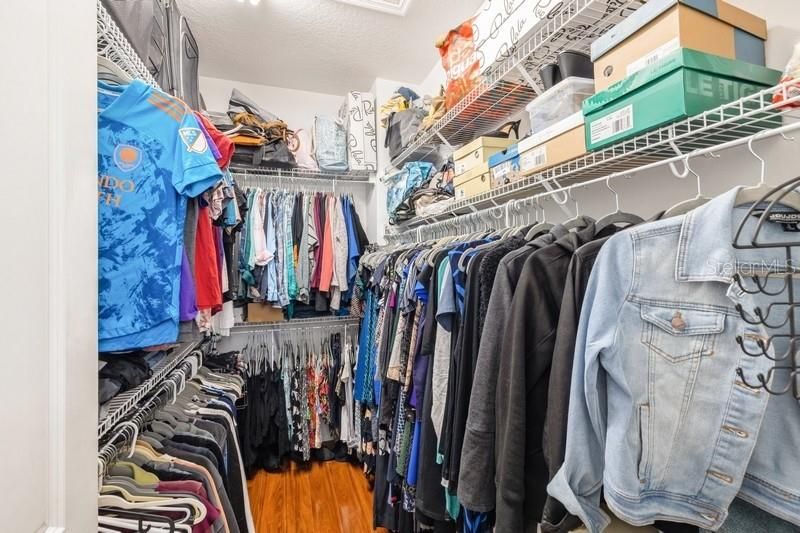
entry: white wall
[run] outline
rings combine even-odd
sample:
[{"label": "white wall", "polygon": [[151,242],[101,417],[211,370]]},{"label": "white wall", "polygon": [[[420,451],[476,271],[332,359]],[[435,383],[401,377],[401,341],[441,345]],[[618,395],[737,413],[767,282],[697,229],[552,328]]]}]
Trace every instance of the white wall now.
[{"label": "white wall", "polygon": [[1,531],[25,533],[60,527],[71,533],[96,531],[97,338],[96,105],[95,27],[96,1],[30,0],[0,3],[0,49],[11,52],[25,42],[25,53],[3,53],[0,57],[0,100],[15,103],[3,110],[3,123],[14,126],[0,130],[6,176],[5,191],[8,201],[3,215],[14,224],[0,236],[3,258],[0,290],[7,305],[0,325],[3,347],[0,368],[3,383],[0,392],[0,460],[4,489],[0,502]]},{"label": "white wall", "polygon": [[433,65],[430,71],[419,85],[421,96],[428,95],[434,96],[438,95],[441,86],[445,84],[446,80],[445,72],[440,60],[437,60]]},{"label": "white wall", "polygon": [[798,4],[796,0],[725,0],[728,2],[767,20],[768,28],[768,39],[766,47],[767,66],[782,70],[790,57],[794,44],[800,40],[800,18],[797,11]]},{"label": "white wall", "polygon": [[208,110],[226,112],[232,89],[237,88],[267,111],[272,112],[287,123],[291,129],[311,129],[315,115],[337,115],[340,107],[344,101],[344,95],[337,95],[283,88],[201,76],[200,81],[200,90]]}]

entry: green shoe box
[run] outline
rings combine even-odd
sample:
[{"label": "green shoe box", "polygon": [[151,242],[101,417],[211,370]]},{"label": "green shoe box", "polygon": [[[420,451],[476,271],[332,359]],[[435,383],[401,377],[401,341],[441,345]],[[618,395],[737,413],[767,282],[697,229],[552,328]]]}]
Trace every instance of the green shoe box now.
[{"label": "green shoe box", "polygon": [[736,100],[777,84],[781,75],[779,71],[741,61],[704,53],[686,48],[681,48],[654,64],[634,74],[585,100],[582,107],[585,120],[586,145],[588,150],[597,150],[657,128]]}]

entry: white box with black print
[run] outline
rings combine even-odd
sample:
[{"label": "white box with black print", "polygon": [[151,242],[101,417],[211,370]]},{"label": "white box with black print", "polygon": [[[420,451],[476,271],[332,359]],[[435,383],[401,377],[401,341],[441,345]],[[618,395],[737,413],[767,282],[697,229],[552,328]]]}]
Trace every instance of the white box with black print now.
[{"label": "white box with black print", "polygon": [[349,170],[364,170],[375,171],[377,167],[377,145],[374,96],[370,93],[366,93],[355,91],[349,91],[339,113],[347,132]]},{"label": "white box with black print", "polygon": [[[485,0],[473,18],[473,31],[476,51],[480,65],[480,73],[485,74],[498,61],[503,61],[516,51],[517,46],[545,24],[567,9],[575,9],[575,5],[572,1],[560,0]],[[625,8],[625,0],[600,0],[597,4],[604,5],[604,18],[620,12]],[[544,42],[536,53],[537,57],[549,56],[549,43]],[[592,11],[597,11],[598,7],[594,7]]]}]

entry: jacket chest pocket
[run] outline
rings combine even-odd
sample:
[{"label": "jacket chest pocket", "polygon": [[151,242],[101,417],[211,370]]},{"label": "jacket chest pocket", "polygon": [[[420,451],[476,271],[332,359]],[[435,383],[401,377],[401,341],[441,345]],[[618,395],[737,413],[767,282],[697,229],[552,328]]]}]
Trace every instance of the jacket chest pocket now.
[{"label": "jacket chest pocket", "polygon": [[676,307],[663,307],[647,305],[641,305],[642,329],[642,343],[667,360],[675,363],[713,354],[715,340],[724,329],[725,317],[724,313]]}]

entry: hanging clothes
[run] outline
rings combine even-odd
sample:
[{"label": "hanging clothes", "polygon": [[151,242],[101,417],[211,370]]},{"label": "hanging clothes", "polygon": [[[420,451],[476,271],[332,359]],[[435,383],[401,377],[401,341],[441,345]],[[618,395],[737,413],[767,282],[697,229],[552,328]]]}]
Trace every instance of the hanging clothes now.
[{"label": "hanging clothes", "polygon": [[[583,525],[600,532],[608,520],[600,504],[601,490],[618,517],[635,525],[649,523],[668,533],[693,533],[702,527],[741,532],[741,525],[758,519],[744,499],[774,514],[760,517],[777,530],[791,529],[791,491],[772,497],[756,491],[752,480],[789,487],[787,468],[773,469],[758,457],[780,457],[772,439],[754,441],[759,423],[768,425],[770,435],[793,430],[791,421],[779,430],[770,420],[796,420],[797,402],[763,394],[739,395],[737,366],[769,365],[769,360],[742,356],[730,331],[752,330],[725,300],[731,298],[765,310],[769,304],[731,290],[730,276],[718,287],[701,276],[722,277],[722,268],[703,260],[709,255],[731,265],[736,252],[752,263],[761,250],[731,251],[733,193],[728,193],[683,217],[634,225],[600,224],[581,216],[566,226],[544,227],[529,236],[529,229],[378,250],[361,256],[353,293],[352,313],[362,316],[354,391],[363,450],[376,450],[375,525],[396,528],[410,520],[434,528],[499,532],[538,531],[566,533]],[[747,472],[734,475],[709,454],[723,444],[730,454],[755,447]],[[732,423],[723,406],[741,397],[743,410],[762,406],[763,419],[751,414]],[[691,483],[716,495],[714,512],[692,496]],[[710,425],[693,417],[718,417]],[[686,423],[695,430],[680,430],[675,423]],[[617,492],[616,483],[625,489],[625,499]],[[710,433],[696,441],[697,431]]]},{"label": "hanging clothes", "polygon": [[118,351],[176,342],[178,335],[180,312],[180,293],[187,201],[215,186],[224,177],[194,115],[182,102],[138,80],[126,85],[98,83],[98,218],[99,298],[98,321],[100,351]]},{"label": "hanging clothes", "polygon": [[[240,360],[227,354],[204,354],[202,367],[194,378],[186,382],[186,389],[176,397],[175,403],[160,403],[156,409],[149,409],[135,441],[126,443],[131,455],[122,460],[118,457],[105,465],[105,473],[100,492],[98,520],[101,526],[112,528],[128,521],[132,524],[125,530],[138,530],[137,511],[156,528],[166,526],[170,520],[190,526],[193,532],[233,533],[255,533],[256,529],[252,519],[242,459],[246,453],[245,442],[241,441],[237,429],[235,403],[242,399],[247,385],[239,374]],[[138,496],[151,495],[155,497],[148,507],[134,510],[125,502],[133,485]],[[175,506],[183,506],[188,510],[188,518],[182,518],[174,513]],[[195,518],[197,509],[202,509],[205,517],[201,520]],[[112,444],[120,450],[123,445],[112,437]],[[107,451],[106,443],[101,442],[101,448]],[[111,435],[123,435],[112,430]]]},{"label": "hanging clothes", "polygon": [[[347,398],[353,398],[353,381],[339,378],[343,375],[352,375],[356,359],[350,350],[354,340],[340,332],[319,336],[309,335],[299,340],[295,335],[283,340],[279,329],[265,339],[264,334],[253,333],[240,354],[246,366],[245,375],[248,393],[248,404],[239,412],[241,440],[245,443],[245,471],[251,476],[260,469],[281,470],[289,458],[306,463],[314,457],[328,458],[345,456],[357,443],[352,435],[355,417],[355,406],[353,402],[346,403]],[[343,341],[346,358],[341,356]]]},{"label": "hanging clothes", "polygon": [[242,229],[237,247],[245,259],[239,261],[237,304],[257,303],[283,308],[289,318],[296,317],[307,318],[331,311],[346,315],[350,302],[349,264],[356,265],[365,248],[360,236],[363,232],[349,196],[261,189],[257,187],[246,192],[250,211]]}]

